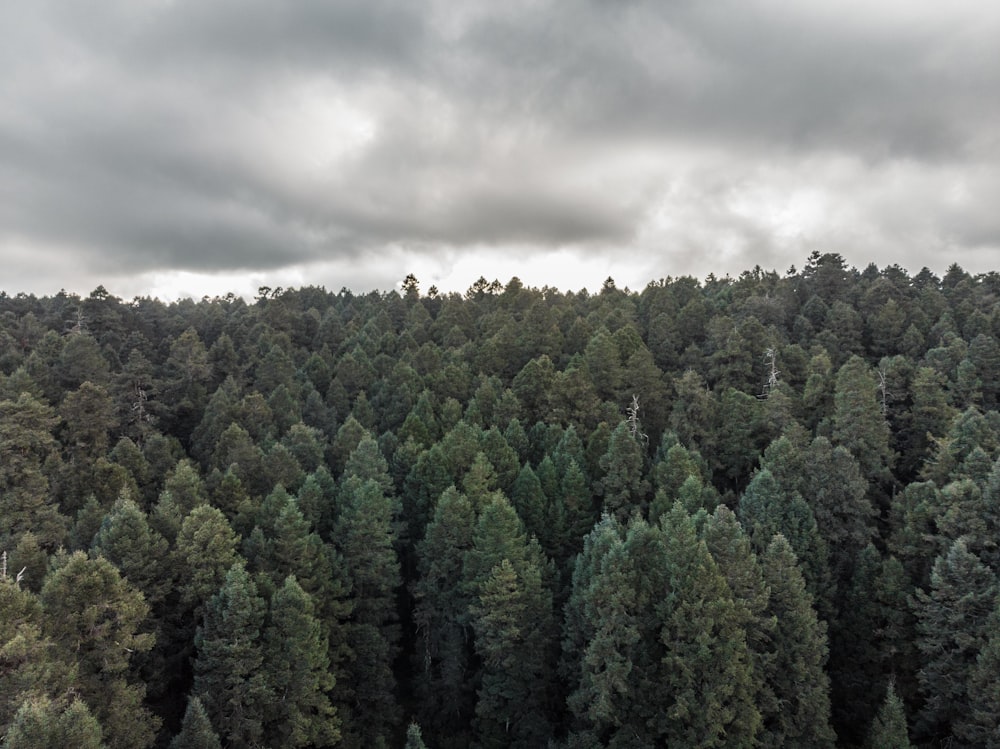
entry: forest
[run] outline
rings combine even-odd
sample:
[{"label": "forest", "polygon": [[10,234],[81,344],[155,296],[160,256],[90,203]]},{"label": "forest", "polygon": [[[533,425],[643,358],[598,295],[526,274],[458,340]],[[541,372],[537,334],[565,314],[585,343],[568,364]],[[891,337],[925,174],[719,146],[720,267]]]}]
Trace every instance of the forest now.
[{"label": "forest", "polygon": [[667,277],[634,292],[608,279],[599,290],[573,292],[479,279],[463,294],[424,290],[412,274],[393,291],[261,288],[252,302],[233,295],[165,303],[146,296],[123,301],[100,286],[89,295],[0,295],[0,737],[10,749],[345,747],[594,749],[598,747],[1000,747],[1000,272],[972,275],[953,264],[943,277],[893,266],[853,268],[838,254],[816,252],[784,274],[755,267],[736,278]]}]

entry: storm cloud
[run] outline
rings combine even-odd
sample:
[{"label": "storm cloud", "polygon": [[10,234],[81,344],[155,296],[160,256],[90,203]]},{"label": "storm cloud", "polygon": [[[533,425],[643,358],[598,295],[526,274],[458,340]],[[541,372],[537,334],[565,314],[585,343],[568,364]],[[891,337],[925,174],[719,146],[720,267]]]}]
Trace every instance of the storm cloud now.
[{"label": "storm cloud", "polygon": [[356,288],[390,288],[408,272],[448,285],[464,272],[501,277],[512,268],[528,282],[564,287],[577,279],[557,270],[572,265],[634,285],[669,274],[737,273],[755,265],[783,270],[816,249],[840,252],[851,262],[943,270],[953,261],[974,272],[994,269],[1000,254],[1000,44],[1000,8],[960,0],[949,4],[822,2],[789,6],[769,0],[686,2],[527,0],[452,3],[441,0],[276,3],[263,0],[108,0],[94,4],[43,0],[0,7],[0,246],[6,291],[88,290],[101,283],[123,295],[147,293],[167,274],[182,275],[196,294],[197,278],[285,279]]}]

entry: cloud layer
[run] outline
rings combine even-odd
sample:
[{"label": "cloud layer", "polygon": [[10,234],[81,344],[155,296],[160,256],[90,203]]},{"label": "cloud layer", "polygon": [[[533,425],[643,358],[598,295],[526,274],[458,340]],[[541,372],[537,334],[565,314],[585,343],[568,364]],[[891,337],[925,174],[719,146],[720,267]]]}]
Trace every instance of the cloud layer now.
[{"label": "cloud layer", "polygon": [[623,286],[670,274],[736,273],[758,264],[783,270],[815,249],[841,252],[852,262],[942,270],[953,260],[972,272],[993,269],[1000,254],[1000,46],[1000,9],[961,0],[944,5],[845,1],[787,5],[768,0],[697,2],[518,0],[508,2],[265,1],[115,0],[93,4],[41,0],[0,7],[0,246],[8,291],[88,290],[100,282],[124,295],[169,291],[166,278],[181,278],[197,294],[198,279],[288,279],[358,288],[390,287],[409,271],[460,289],[475,279],[454,277],[468,267],[502,279],[510,267],[529,283],[592,287],[610,272]]}]

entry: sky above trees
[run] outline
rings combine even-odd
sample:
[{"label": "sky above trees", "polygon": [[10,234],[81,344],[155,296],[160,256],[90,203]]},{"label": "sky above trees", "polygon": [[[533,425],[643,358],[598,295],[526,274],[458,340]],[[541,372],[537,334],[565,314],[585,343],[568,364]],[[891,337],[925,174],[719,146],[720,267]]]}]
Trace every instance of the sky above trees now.
[{"label": "sky above trees", "polygon": [[101,283],[118,295],[252,294],[259,284],[390,289],[411,271],[427,286],[463,290],[480,275],[505,281],[516,274],[532,285],[596,289],[607,275],[634,288],[665,275],[738,273],[757,264],[783,272],[816,250],[839,252],[851,263],[899,264],[915,272],[925,265],[940,274],[952,261],[975,273],[993,268],[1000,245],[1000,139],[996,136],[1000,112],[1000,9],[964,0],[943,4],[820,2],[791,7],[768,0],[663,3],[548,0],[450,3],[443,0],[318,2],[119,0],[84,5],[48,0],[0,7],[0,248],[7,292],[89,291]]}]

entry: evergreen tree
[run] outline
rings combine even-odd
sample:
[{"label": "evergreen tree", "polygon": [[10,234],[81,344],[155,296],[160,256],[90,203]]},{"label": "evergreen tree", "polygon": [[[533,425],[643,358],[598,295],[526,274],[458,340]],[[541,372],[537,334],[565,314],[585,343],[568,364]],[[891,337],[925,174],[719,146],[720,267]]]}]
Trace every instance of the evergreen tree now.
[{"label": "evergreen tree", "polygon": [[833,747],[835,737],[830,727],[829,681],[824,671],[827,654],[825,627],[818,619],[791,546],[782,535],[775,535],[761,559],[765,581],[771,592],[767,611],[774,616],[777,624],[774,636],[774,656],[769,673],[770,687],[776,699],[777,710],[765,716],[762,739],[764,746]]},{"label": "evergreen tree", "polygon": [[622,422],[612,433],[608,444],[607,451],[599,461],[603,476],[598,485],[601,493],[604,511],[612,513],[623,523],[634,514],[644,513],[648,497],[649,484],[644,475],[644,460],[642,443],[631,433],[628,422]]},{"label": "evergreen tree", "polygon": [[416,722],[411,722],[408,727],[406,737],[406,743],[403,749],[427,749],[426,745],[423,740],[420,727]]},{"label": "evergreen tree", "polygon": [[467,497],[451,487],[441,495],[425,537],[417,548],[420,577],[413,585],[415,601],[413,617],[416,630],[416,691],[422,724],[430,731],[436,745],[444,747],[446,737],[460,742],[473,715],[475,686],[472,682],[473,674],[469,607],[472,597],[463,587],[463,566],[466,553],[472,546],[476,517]]},{"label": "evergreen tree", "polygon": [[59,567],[47,577],[40,596],[45,615],[44,632],[58,645],[69,662],[75,664],[77,672],[75,691],[87,704],[106,732],[109,749],[139,749],[149,746],[155,735],[159,722],[142,704],[146,686],[135,681],[131,655],[148,651],[154,643],[153,635],[141,632],[150,609],[141,593],[130,586],[107,559],[88,559],[81,551],[59,560]]},{"label": "evergreen tree", "polygon": [[859,356],[852,356],[837,373],[835,396],[835,409],[833,420],[833,442],[846,447],[859,463],[863,476],[869,481],[884,483],[890,479],[889,470],[893,465],[895,457],[891,449],[889,428],[877,396],[877,383],[868,366]]},{"label": "evergreen tree", "polygon": [[664,647],[662,687],[664,698],[663,710],[655,719],[661,745],[751,747],[761,727],[761,716],[754,703],[752,665],[739,610],[725,581],[703,541],[697,540],[693,522],[678,503],[663,520],[669,576],[667,596],[656,606],[661,623],[660,641]]},{"label": "evergreen tree", "polygon": [[989,616],[994,609],[997,595],[996,576],[968,551],[962,539],[953,543],[947,554],[938,558],[932,571],[930,592],[918,591],[915,595],[919,649],[923,664],[918,676],[925,702],[917,727],[921,736],[934,741],[946,740],[953,735],[955,726],[961,724],[969,710],[970,696],[968,690],[976,657],[987,642]]},{"label": "evergreen tree", "polygon": [[818,531],[815,518],[810,507],[797,492],[786,494],[777,483],[769,470],[764,467],[754,475],[738,505],[738,515],[755,550],[760,555],[767,549],[774,535],[782,534],[790,544],[798,560],[808,589],[815,601],[821,618],[830,619],[834,610],[834,598],[830,576],[827,546]]},{"label": "evergreen tree", "polygon": [[263,718],[274,698],[263,669],[264,661],[263,632],[266,604],[258,594],[257,587],[242,565],[236,564],[229,570],[221,587],[207,604],[203,625],[199,627],[195,639],[198,654],[194,666],[193,695],[201,700],[214,727],[227,746],[241,749],[259,746],[264,736]]},{"label": "evergreen tree", "polygon": [[180,731],[170,743],[169,749],[221,749],[221,744],[218,736],[213,729],[207,713],[201,701],[196,695],[189,699]]},{"label": "evergreen tree", "polygon": [[21,706],[9,728],[4,746],[14,749],[90,749],[105,749],[107,745],[103,743],[101,725],[82,700],[75,699],[67,705],[59,701],[54,702],[44,697],[28,697]]},{"label": "evergreen tree", "polygon": [[734,601],[741,614],[741,625],[745,632],[753,666],[754,691],[758,708],[766,725],[769,717],[779,711],[779,704],[772,688],[775,655],[773,640],[777,623],[775,616],[769,609],[770,590],[764,579],[762,567],[734,513],[723,505],[719,505],[705,523],[703,535],[707,547],[733,593]]},{"label": "evergreen tree", "polygon": [[351,476],[342,489],[343,508],[334,531],[334,539],[343,559],[347,575],[353,586],[353,613],[346,637],[354,658],[347,664],[348,678],[346,686],[352,695],[353,710],[350,715],[342,714],[345,740],[372,746],[389,738],[401,718],[396,693],[396,682],[392,667],[398,653],[400,629],[396,598],[401,581],[399,562],[394,547],[397,535],[395,531],[396,503],[386,495],[376,480],[371,478],[364,480]]},{"label": "evergreen tree", "polygon": [[968,691],[970,702],[969,709],[961,715],[954,728],[955,735],[969,745],[993,749],[1000,747],[1000,600],[994,610],[987,624],[988,639],[980,651],[969,678]]},{"label": "evergreen tree", "polygon": [[887,688],[885,698],[881,707],[872,724],[868,740],[868,748],[873,749],[912,749],[907,732],[907,722],[903,703],[894,690],[894,686],[891,681]]},{"label": "evergreen tree", "polygon": [[482,510],[474,532],[472,548],[466,553],[463,568],[463,587],[472,598],[470,609],[477,653],[484,659],[476,709],[476,740],[485,746],[512,742],[518,746],[534,746],[548,734],[549,729],[545,706],[550,697],[549,685],[552,674],[554,623],[552,617],[552,595],[545,582],[550,573],[549,564],[537,543],[526,538],[524,527],[513,508],[503,495],[497,494]]},{"label": "evergreen tree", "polygon": [[268,707],[265,735],[268,745],[287,747],[321,747],[334,745],[340,740],[339,720],[327,694],[335,684],[329,669],[328,642],[320,622],[314,617],[312,600],[300,587],[293,576],[289,575],[281,588],[275,592],[271,600],[269,622],[264,640],[264,666],[271,692],[277,697]]}]

